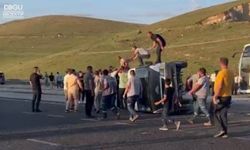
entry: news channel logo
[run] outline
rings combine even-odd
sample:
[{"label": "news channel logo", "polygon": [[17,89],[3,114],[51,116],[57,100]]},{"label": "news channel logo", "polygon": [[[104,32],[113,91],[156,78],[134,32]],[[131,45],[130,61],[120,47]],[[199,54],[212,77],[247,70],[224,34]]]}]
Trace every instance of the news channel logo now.
[{"label": "news channel logo", "polygon": [[16,19],[23,18],[24,16],[24,6],[21,4],[3,4],[2,7],[3,7],[3,11],[2,14],[3,18],[8,19]]}]

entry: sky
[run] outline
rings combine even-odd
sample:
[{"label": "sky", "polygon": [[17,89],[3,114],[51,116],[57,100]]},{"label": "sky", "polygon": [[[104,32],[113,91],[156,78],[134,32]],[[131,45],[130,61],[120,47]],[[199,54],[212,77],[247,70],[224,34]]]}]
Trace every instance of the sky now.
[{"label": "sky", "polygon": [[87,17],[98,18],[128,22],[147,24],[153,23],[169,18],[197,9],[228,2],[233,0],[0,0],[0,23],[2,23],[14,20],[47,15],[70,15]]}]

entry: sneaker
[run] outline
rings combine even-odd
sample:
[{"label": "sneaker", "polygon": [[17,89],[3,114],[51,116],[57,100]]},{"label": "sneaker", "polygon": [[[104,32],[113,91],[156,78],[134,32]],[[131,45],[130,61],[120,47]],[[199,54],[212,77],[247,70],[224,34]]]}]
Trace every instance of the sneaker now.
[{"label": "sneaker", "polygon": [[133,117],[130,117],[129,119],[132,123],[133,121]]},{"label": "sneaker", "polygon": [[214,138],[222,137],[222,136],[226,134],[224,133],[226,132],[222,131],[221,132],[215,135],[214,134]]},{"label": "sneaker", "polygon": [[116,115],[118,121],[120,119],[120,115],[119,111]]},{"label": "sneaker", "polygon": [[168,130],[167,126],[164,126],[158,129],[161,131],[168,131]]},{"label": "sneaker", "polygon": [[180,128],[181,123],[182,122],[179,121],[175,122],[176,127],[176,131],[178,131]]},{"label": "sneaker", "polygon": [[192,119],[188,119],[190,120],[186,120],[191,124],[194,124],[194,121]]},{"label": "sneaker", "polygon": [[203,124],[203,125],[208,127],[212,126],[212,123],[210,121]]},{"label": "sneaker", "polygon": [[67,113],[71,112],[69,110],[65,110],[66,114]]},{"label": "sneaker", "polygon": [[139,115],[135,115],[132,120],[132,122],[135,122],[139,117]]},{"label": "sneaker", "polygon": [[228,138],[228,135],[226,134],[222,135],[221,137],[225,139],[226,138]]}]

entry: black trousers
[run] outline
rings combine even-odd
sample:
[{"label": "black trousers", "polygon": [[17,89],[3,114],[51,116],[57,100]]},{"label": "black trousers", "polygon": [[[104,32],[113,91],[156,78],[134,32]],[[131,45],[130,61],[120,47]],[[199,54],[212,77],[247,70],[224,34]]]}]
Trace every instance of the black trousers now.
[{"label": "black trousers", "polygon": [[80,93],[80,97],[79,97],[82,102],[83,102],[86,95],[85,92],[86,94],[85,90],[78,92]]},{"label": "black trousers", "polygon": [[238,91],[239,87],[237,83],[236,84],[235,82],[234,87],[232,94],[235,95],[239,94],[238,93]]},{"label": "black trousers", "polygon": [[217,122],[217,124],[218,128],[226,134],[227,134],[228,130],[227,123],[228,119],[227,121],[228,108],[229,110],[231,103],[231,96],[227,96],[229,97],[219,97],[219,102],[216,106],[215,110],[215,114]]},{"label": "black trousers", "polygon": [[119,109],[123,109],[127,108],[127,106],[126,97],[124,100],[123,95],[125,91],[125,88],[119,88],[119,93],[118,91],[119,95],[117,103],[117,107],[121,108]]},{"label": "black trousers", "polygon": [[215,106],[212,100],[211,100],[209,108],[210,120],[212,124],[215,124]]},{"label": "black trousers", "polygon": [[156,48],[156,52],[157,58],[155,64],[160,63],[161,63],[161,56],[162,50],[159,46]]},{"label": "black trousers", "polygon": [[94,96],[92,94],[91,90],[85,90],[86,102],[85,108],[85,112],[87,117],[90,117],[92,112],[92,108],[94,103]]},{"label": "black trousers", "polygon": [[32,107],[32,111],[40,110],[39,109],[41,98],[41,96],[42,92],[38,90],[37,91],[33,91]]}]

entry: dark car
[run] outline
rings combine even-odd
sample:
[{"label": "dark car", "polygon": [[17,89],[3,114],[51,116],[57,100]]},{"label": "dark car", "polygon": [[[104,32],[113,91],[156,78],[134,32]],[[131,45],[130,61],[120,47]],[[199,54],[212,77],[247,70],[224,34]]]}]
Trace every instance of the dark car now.
[{"label": "dark car", "polygon": [[5,84],[5,76],[3,72],[0,72],[0,84]]}]

